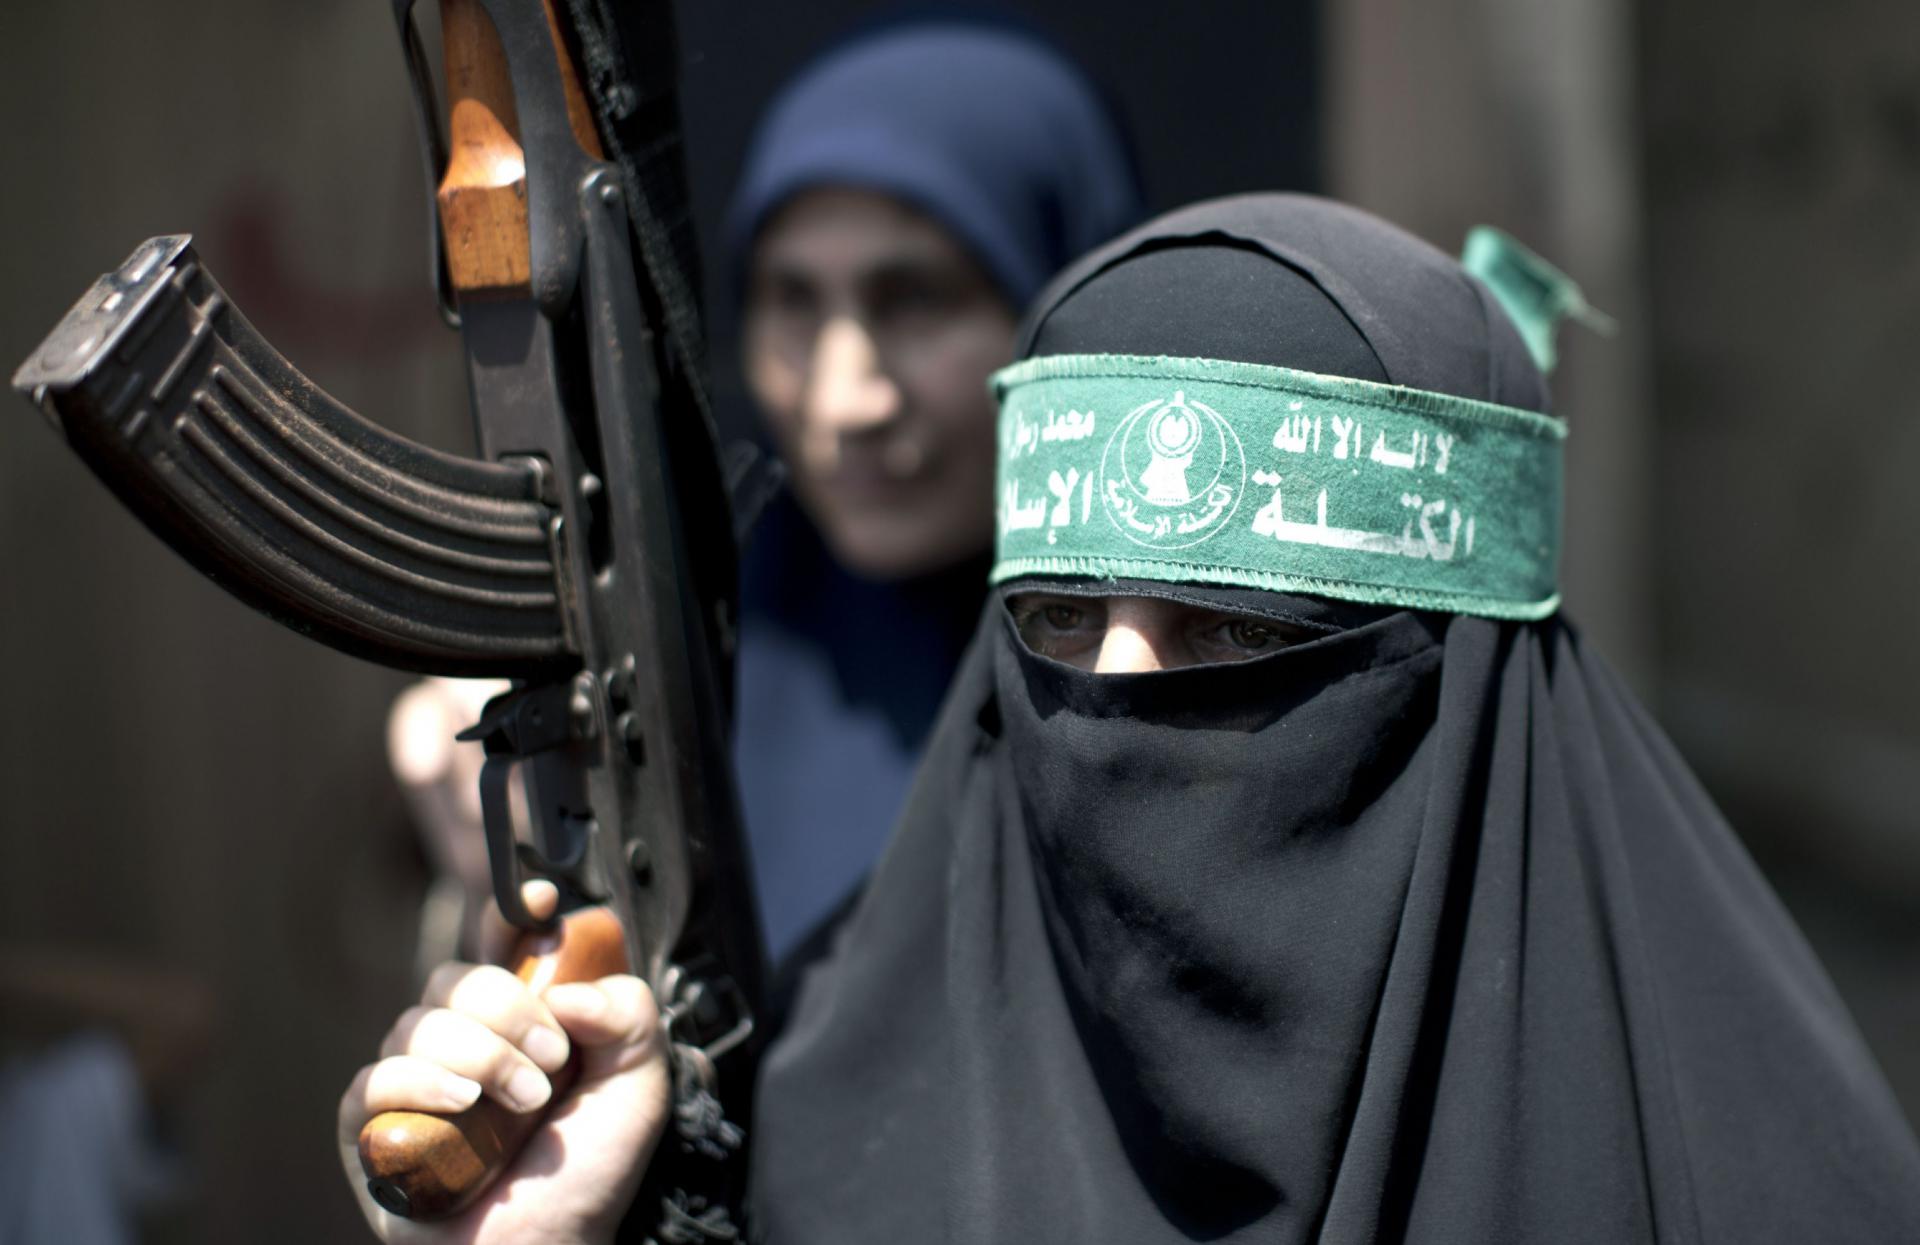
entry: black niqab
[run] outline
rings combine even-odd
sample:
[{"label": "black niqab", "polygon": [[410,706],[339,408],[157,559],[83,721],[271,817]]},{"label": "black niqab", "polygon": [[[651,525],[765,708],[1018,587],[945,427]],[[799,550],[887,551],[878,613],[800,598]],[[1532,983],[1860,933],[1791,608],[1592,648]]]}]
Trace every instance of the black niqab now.
[{"label": "black niqab", "polygon": [[[1246,664],[1100,677],[1031,654],[996,599],[983,618],[901,825],[832,958],[812,972],[763,1076],[755,1166],[760,1230],[773,1241],[1880,1242],[1920,1240],[1920,1151],[1829,983],[1736,840],[1652,722],[1566,624],[1345,608],[1263,593],[1275,608],[1333,628],[1324,637]],[[1213,323],[1252,362],[1372,364],[1394,382],[1537,406],[1545,393],[1510,325],[1451,261],[1362,214],[1311,200],[1266,195],[1186,209],[1100,251],[1056,282],[1027,331],[1036,350],[1219,353],[1197,329]]]}]

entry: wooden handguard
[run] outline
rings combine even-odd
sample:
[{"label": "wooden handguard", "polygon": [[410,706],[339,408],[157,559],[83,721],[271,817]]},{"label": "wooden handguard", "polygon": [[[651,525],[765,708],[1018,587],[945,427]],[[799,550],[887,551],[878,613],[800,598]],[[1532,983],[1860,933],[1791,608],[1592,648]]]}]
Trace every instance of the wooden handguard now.
[{"label": "wooden handguard", "polygon": [[[526,161],[506,58],[499,36],[479,0],[442,0],[441,13],[448,97],[448,164],[435,195],[445,241],[450,281],[457,296],[525,294],[531,290],[531,248],[527,200]],[[561,71],[570,126],[581,148],[598,159],[603,155],[580,80],[561,34],[552,0],[542,0]]]},{"label": "wooden handguard", "polygon": [[[483,1097],[474,1107],[453,1116],[404,1111],[386,1112],[371,1119],[359,1133],[358,1150],[370,1193],[384,1209],[412,1220],[431,1220],[459,1212],[490,1187],[544,1117],[544,1111],[518,1115],[492,1099]],[[611,911],[599,907],[580,910],[564,918],[555,931],[525,935],[507,966],[536,993],[552,985],[591,980],[628,971],[621,928]],[[577,1059],[553,1078],[553,1097],[557,1101],[573,1081]]]}]

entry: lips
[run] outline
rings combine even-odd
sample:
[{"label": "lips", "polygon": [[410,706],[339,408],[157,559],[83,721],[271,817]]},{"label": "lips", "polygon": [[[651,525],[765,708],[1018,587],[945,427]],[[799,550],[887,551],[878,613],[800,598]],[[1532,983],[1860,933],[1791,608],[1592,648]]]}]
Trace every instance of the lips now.
[{"label": "lips", "polygon": [[917,443],[896,438],[880,444],[842,445],[833,467],[822,476],[825,486],[840,495],[877,501],[888,501],[912,495],[925,485],[929,472],[929,457]]}]

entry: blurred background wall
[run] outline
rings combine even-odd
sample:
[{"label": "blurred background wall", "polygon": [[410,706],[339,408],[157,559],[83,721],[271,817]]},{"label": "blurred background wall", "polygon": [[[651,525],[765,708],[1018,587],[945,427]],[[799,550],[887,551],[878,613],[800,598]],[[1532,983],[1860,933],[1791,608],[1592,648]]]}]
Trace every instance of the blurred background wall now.
[{"label": "blurred background wall", "polygon": [[1326,4],[1325,146],[1328,187],[1447,246],[1477,219],[1501,223],[1571,272],[1622,327],[1611,340],[1570,329],[1554,384],[1558,408],[1571,419],[1565,589],[1570,613],[1642,693],[1749,844],[1831,970],[1911,1116],[1920,1108],[1920,808],[1911,792],[1920,766],[1920,526],[1901,483],[1920,452],[1920,403],[1905,366],[1920,338],[1920,7],[1864,0],[1826,7],[1710,0],[1340,0]]},{"label": "blurred background wall", "polygon": [[[1920,6],[1847,0],[1816,8],[1777,0],[1191,0],[1181,5],[1052,1],[1018,7],[1100,75],[1133,126],[1155,207],[1248,187],[1322,187],[1386,214],[1449,250],[1478,221],[1500,223],[1567,268],[1623,327],[1613,339],[1571,335],[1554,386],[1573,427],[1566,578],[1570,611],[1640,689],[1748,839],[1828,963],[1911,1114],[1920,1107],[1920,815],[1908,793],[1920,763],[1920,566],[1904,477],[1920,446],[1920,409],[1905,366],[1920,335]],[[197,1057],[159,1062],[176,1138],[193,1165],[185,1199],[153,1222],[157,1241],[357,1239],[330,1145],[334,1098],[411,992],[409,952],[425,871],[384,766],[380,722],[401,678],[307,644],[235,606],[139,530],[22,402],[0,417],[0,847],[0,943],[16,970],[0,977],[0,1052],[21,1051],[84,1014],[148,1035],[164,1028]],[[0,12],[2,364],[15,365],[90,281],[150,233],[188,229],[239,305],[289,357],[340,398],[386,424],[452,450],[468,442],[459,360],[426,295],[425,191],[386,5],[373,0],[187,0],[161,7],[72,0]],[[695,206],[711,234],[753,118],[774,87],[836,28],[883,5],[706,0],[681,6]],[[717,388],[735,426],[745,426],[723,266],[710,256]],[[122,1013],[48,988],[55,973],[127,985]]]}]

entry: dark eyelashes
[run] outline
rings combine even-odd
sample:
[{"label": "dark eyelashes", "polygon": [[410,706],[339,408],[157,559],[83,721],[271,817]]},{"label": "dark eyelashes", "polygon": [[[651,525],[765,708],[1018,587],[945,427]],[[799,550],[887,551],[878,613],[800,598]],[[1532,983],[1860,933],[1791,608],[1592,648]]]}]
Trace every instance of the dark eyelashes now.
[{"label": "dark eyelashes", "polygon": [[[1309,632],[1260,616],[1188,609],[1177,620],[1168,619],[1161,625],[1176,624],[1182,645],[1202,661],[1241,661],[1263,656],[1319,637]],[[1012,621],[1023,642],[1035,652],[1056,657],[1100,646],[1112,623],[1099,603],[1042,596],[1006,602]],[[1171,641],[1175,633],[1168,630],[1159,632]]]},{"label": "dark eyelashes", "polygon": [[[1074,630],[1088,625],[1089,620],[1085,611],[1076,606],[1067,606],[1057,602],[1038,602],[1015,605],[1011,608],[1016,626],[1023,629],[1036,622],[1044,622],[1049,626],[1061,630]],[[1064,609],[1075,611],[1076,617],[1070,622],[1048,617],[1052,612]]]}]

